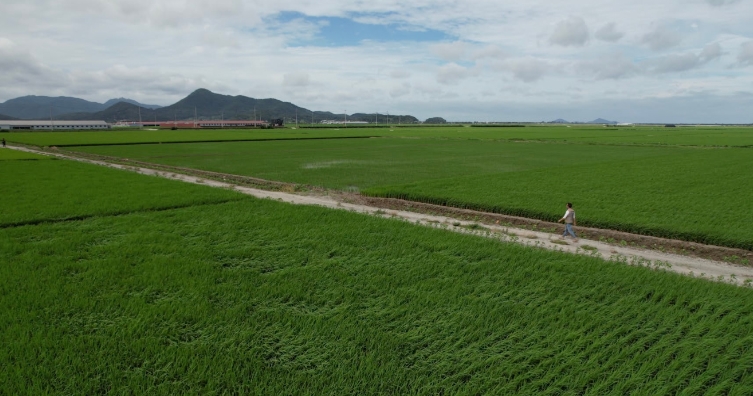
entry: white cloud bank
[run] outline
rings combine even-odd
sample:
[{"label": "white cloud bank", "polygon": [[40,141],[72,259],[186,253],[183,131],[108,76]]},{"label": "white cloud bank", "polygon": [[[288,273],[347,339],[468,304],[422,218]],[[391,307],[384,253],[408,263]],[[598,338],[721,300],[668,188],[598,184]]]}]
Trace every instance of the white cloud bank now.
[{"label": "white cloud bank", "polygon": [[590,34],[587,26],[583,18],[573,16],[565,20],[558,22],[549,40],[553,44],[564,46],[584,46],[589,39]]},{"label": "white cloud bank", "polygon": [[[672,114],[691,114],[676,110],[706,101],[720,104],[705,110],[700,104],[692,117],[706,117],[707,122],[751,122],[753,82],[753,2],[724,0],[600,2],[580,0],[508,3],[488,0],[418,0],[411,2],[392,0],[353,1],[225,0],[5,0],[0,17],[0,101],[27,94],[76,96],[101,101],[114,97],[130,97],[143,102],[169,104],[200,87],[222,93],[277,98],[317,110],[410,113],[422,118],[448,112],[447,119],[527,119],[575,118],[561,112],[576,112],[564,102],[593,107],[597,113],[584,118],[604,117],[627,121],[655,120],[657,110]],[[420,42],[389,39],[389,35],[364,37],[349,45],[332,45],[332,37],[356,34],[345,30],[327,38],[322,31],[336,28],[339,20],[389,26],[396,38],[404,31],[435,32],[443,38]],[[517,108],[515,113],[498,112],[498,108]],[[748,106],[748,112],[730,112]],[[606,104],[619,103],[612,111]]]}]

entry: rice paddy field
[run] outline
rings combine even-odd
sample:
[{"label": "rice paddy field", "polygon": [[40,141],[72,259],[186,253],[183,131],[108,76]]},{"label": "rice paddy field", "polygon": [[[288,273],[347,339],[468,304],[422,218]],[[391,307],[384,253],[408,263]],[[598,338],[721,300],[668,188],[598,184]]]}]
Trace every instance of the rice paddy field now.
[{"label": "rice paddy field", "polygon": [[60,147],[77,146],[190,142],[236,141],[251,141],[266,140],[359,137],[377,136],[382,137],[435,138],[498,140],[566,141],[589,144],[646,145],[720,146],[753,147],[753,127],[727,127],[717,126],[666,128],[662,126],[627,126],[575,125],[571,126],[551,125],[531,125],[523,127],[488,127],[481,125],[419,126],[394,125],[390,128],[347,128],[342,126],[309,128],[289,128],[274,130],[244,129],[188,130],[127,130],[68,132],[15,132],[4,135],[9,142],[41,146],[56,146]]},{"label": "rice paddy field", "polygon": [[753,134],[752,128],[689,128],[638,127],[620,129],[596,127],[573,128],[547,126],[516,128],[483,128],[471,127],[359,129],[359,133],[384,136],[362,139],[295,140],[74,147],[68,149],[151,162],[359,192],[367,195],[398,198],[553,221],[562,215],[564,202],[574,202],[581,225],[753,250],[753,200],[748,198],[753,188],[753,174],[747,171],[747,165],[753,163],[753,150],[749,147]]},{"label": "rice paddy field", "polygon": [[[540,250],[376,217],[250,198],[230,191],[174,182],[102,167],[59,160],[9,159],[1,149],[0,261],[0,385],[6,394],[536,394],[714,394],[745,395],[753,393],[753,290],[580,256]],[[648,152],[628,158],[624,162],[652,157]]]},{"label": "rice paddy field", "polygon": [[222,129],[218,130],[133,130],[58,132],[16,132],[5,135],[7,141],[13,143],[19,143],[37,146],[55,146],[59,147],[78,146],[89,146],[135,144],[154,144],[188,142],[209,142],[224,141],[228,142],[241,141],[259,141],[285,139],[318,139],[360,137],[369,137],[366,133],[355,133],[345,130],[287,130],[283,133],[274,130],[258,129]]}]

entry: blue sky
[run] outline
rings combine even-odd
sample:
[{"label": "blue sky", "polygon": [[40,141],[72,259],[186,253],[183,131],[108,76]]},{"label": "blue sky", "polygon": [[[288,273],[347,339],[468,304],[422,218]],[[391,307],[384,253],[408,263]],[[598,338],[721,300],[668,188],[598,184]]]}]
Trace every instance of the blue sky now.
[{"label": "blue sky", "polygon": [[[392,42],[439,42],[454,39],[441,31],[396,24],[384,24],[362,23],[352,17],[328,17],[324,16],[314,17],[297,12],[282,12],[272,17],[274,23],[283,25],[299,23],[314,25],[319,29],[310,37],[303,38],[287,43],[291,46],[311,46],[334,47],[356,46],[365,41],[372,41],[385,43]],[[359,17],[382,18],[390,16],[386,15],[372,15]]]},{"label": "blue sky", "polygon": [[450,120],[506,121],[591,120],[599,117],[626,122],[751,123],[753,114],[753,0],[640,0],[628,1],[580,0],[524,2],[433,0],[398,1],[394,0],[273,0],[5,0],[0,18],[0,101],[24,95],[74,96],[101,102],[114,97],[129,97],[145,103],[171,104],[200,87],[220,93],[286,100],[313,110],[412,114],[422,119],[439,115]]}]

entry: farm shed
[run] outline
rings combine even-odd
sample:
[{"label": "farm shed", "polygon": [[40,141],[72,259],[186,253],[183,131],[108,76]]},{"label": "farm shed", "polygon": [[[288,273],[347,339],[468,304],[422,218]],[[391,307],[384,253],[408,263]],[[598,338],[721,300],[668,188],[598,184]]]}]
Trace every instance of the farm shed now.
[{"label": "farm shed", "polygon": [[6,131],[15,130],[65,130],[110,129],[110,125],[104,121],[61,121],[39,120],[14,120],[12,121],[0,121],[0,130]]}]

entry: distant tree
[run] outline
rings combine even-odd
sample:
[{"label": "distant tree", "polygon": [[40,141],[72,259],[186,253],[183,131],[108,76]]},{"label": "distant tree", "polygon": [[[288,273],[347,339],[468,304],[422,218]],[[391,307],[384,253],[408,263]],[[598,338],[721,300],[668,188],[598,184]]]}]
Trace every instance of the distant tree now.
[{"label": "distant tree", "polygon": [[425,124],[446,124],[447,122],[444,118],[440,117],[431,117],[433,118],[429,118],[424,121]]}]

